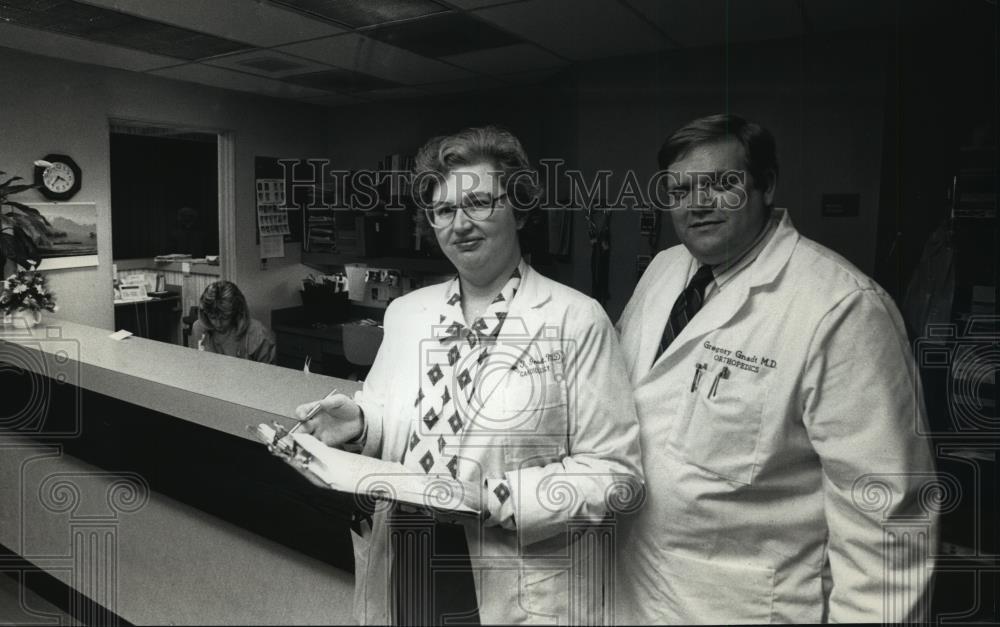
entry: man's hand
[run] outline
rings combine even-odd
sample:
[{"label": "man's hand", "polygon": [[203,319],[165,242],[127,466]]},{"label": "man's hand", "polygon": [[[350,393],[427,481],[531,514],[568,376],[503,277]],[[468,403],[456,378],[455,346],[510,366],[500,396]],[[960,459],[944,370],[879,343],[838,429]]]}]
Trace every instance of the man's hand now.
[{"label": "man's hand", "polygon": [[360,408],[351,398],[341,393],[320,400],[300,405],[295,409],[295,418],[302,422],[301,430],[312,435],[328,446],[341,447],[346,443],[360,437],[364,426]]}]

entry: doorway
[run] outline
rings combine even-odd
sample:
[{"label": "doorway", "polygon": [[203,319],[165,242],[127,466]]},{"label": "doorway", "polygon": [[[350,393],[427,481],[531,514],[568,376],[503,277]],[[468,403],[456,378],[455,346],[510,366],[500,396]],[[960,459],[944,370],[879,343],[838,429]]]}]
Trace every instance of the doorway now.
[{"label": "doorway", "polygon": [[115,328],[126,329],[140,337],[184,345],[204,286],[227,276],[230,265],[226,250],[232,250],[232,231],[225,226],[232,223],[232,139],[226,133],[112,119],[110,126],[110,169]]}]

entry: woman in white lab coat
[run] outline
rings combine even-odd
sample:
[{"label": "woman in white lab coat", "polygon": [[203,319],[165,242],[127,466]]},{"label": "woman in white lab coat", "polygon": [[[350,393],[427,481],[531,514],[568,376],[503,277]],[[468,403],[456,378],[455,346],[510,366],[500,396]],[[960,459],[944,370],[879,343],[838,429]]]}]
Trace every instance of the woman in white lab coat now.
[{"label": "woman in white lab coat", "polygon": [[[602,599],[603,574],[612,571],[598,550],[583,550],[594,537],[609,539],[606,519],[616,508],[631,507],[641,485],[638,427],[623,360],[613,327],[602,308],[592,299],[540,275],[523,260],[517,236],[525,217],[515,207],[527,205],[538,194],[526,172],[528,160],[518,140],[507,132],[488,126],[430,140],[417,157],[417,188],[426,190],[426,216],[443,251],[458,271],[456,279],[416,291],[394,301],[386,311],[384,340],[363,391],[354,401],[342,395],[318,401],[324,411],[304,426],[328,444],[353,446],[367,455],[400,462],[410,471],[444,478],[444,484],[464,490],[465,502],[483,512],[483,520],[466,519],[462,524],[475,598],[464,606],[432,583],[443,551],[418,557],[394,554],[387,521],[399,523],[399,510],[380,511],[355,539],[356,579],[355,616],[362,623],[438,623],[445,618],[430,602],[451,604],[451,620],[475,622],[475,610],[483,623],[550,622],[590,623],[610,614]],[[317,403],[299,406],[299,418],[305,418]],[[436,523],[434,532],[439,540],[449,526]]]}]

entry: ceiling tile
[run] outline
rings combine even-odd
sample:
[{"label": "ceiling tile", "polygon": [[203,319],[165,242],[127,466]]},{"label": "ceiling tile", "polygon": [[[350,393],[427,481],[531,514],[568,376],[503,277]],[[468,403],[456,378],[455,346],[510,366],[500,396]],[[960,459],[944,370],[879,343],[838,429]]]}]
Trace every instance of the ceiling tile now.
[{"label": "ceiling tile", "polygon": [[491,74],[499,74],[531,70],[564,65],[566,61],[539,48],[533,44],[524,43],[478,51],[443,57],[442,60],[474,71]]},{"label": "ceiling tile", "polygon": [[498,88],[504,86],[503,82],[495,78],[485,76],[468,79],[419,85],[420,89],[433,94],[446,94],[479,91]]},{"label": "ceiling tile", "polygon": [[0,4],[0,20],[47,31],[76,36],[151,53],[192,60],[249,48],[247,44],[118,12],[72,0],[3,0]]},{"label": "ceiling tile", "polygon": [[941,20],[947,18],[950,11],[961,4],[944,0],[908,0],[904,2],[866,2],[862,0],[810,0],[804,3],[804,11],[812,27],[819,31],[858,30],[884,26],[895,27],[925,20]]},{"label": "ceiling tile", "polygon": [[199,83],[219,88],[250,92],[281,98],[297,99],[327,95],[324,91],[308,87],[232,71],[207,65],[194,63],[148,72],[152,75]]},{"label": "ceiling tile", "polygon": [[276,4],[338,22],[353,27],[362,27],[415,18],[432,14],[447,10],[444,6],[432,0],[380,0],[376,2],[371,0],[270,0]]},{"label": "ceiling tile", "polygon": [[369,91],[367,90],[395,87],[396,83],[381,78],[340,68],[333,68],[305,74],[286,76],[282,80],[292,83],[327,91],[348,92]]},{"label": "ceiling tile", "polygon": [[671,45],[657,30],[628,8],[616,2],[605,0],[532,0],[528,2],[503,5],[479,10],[475,14],[567,58],[580,60],[657,51]]},{"label": "ceiling tile", "polygon": [[357,98],[341,94],[332,94],[327,96],[306,98],[302,101],[311,104],[330,107],[343,106],[348,106],[365,102]]},{"label": "ceiling tile", "polygon": [[471,76],[471,72],[359,35],[354,33],[279,47],[277,50],[359,72],[376,76],[402,84],[414,84],[462,79]]},{"label": "ceiling tile", "polygon": [[521,0],[445,0],[445,4],[447,4],[463,10],[472,10],[501,4],[505,4],[513,2],[523,1]]},{"label": "ceiling tile", "polygon": [[13,48],[40,55],[134,71],[143,71],[178,64],[178,59],[143,52],[55,33],[41,33],[35,29],[19,27],[0,21],[0,39],[5,47]]},{"label": "ceiling tile", "polygon": [[340,33],[344,29],[325,21],[317,20],[302,14],[255,0],[230,0],[226,2],[197,0],[83,0],[87,3],[135,15],[185,28],[209,33],[229,39],[265,47]]},{"label": "ceiling tile", "polygon": [[734,2],[730,0],[673,0],[666,2],[659,0],[625,0],[633,7],[661,29],[681,47],[694,47],[720,45],[726,42],[745,42],[796,37],[803,35],[802,16],[795,0],[761,0]]},{"label": "ceiling tile", "polygon": [[205,61],[208,64],[272,78],[281,78],[286,76],[328,70],[329,66],[307,59],[293,56],[272,50],[255,50],[253,51],[224,56]]},{"label": "ceiling tile", "polygon": [[449,13],[441,15],[377,28],[366,32],[367,36],[404,49],[429,57],[437,58],[472,51],[512,45],[521,42],[517,37],[503,31],[488,23],[474,18],[462,13]]},{"label": "ceiling tile", "polygon": [[372,90],[356,94],[368,100],[390,100],[412,98],[426,97],[428,93],[420,89],[412,87],[396,87],[396,88]]},{"label": "ceiling tile", "polygon": [[499,78],[510,83],[523,84],[529,84],[542,82],[551,78],[560,72],[560,68],[549,68],[547,69],[535,70],[524,72],[511,73],[502,75]]}]

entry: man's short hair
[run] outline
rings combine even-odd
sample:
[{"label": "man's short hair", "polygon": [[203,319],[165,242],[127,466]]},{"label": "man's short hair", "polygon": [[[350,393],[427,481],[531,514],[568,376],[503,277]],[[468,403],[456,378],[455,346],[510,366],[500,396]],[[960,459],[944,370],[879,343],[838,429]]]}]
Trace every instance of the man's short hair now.
[{"label": "man's short hair", "polygon": [[743,146],[746,157],[745,167],[758,189],[765,189],[771,175],[777,180],[779,169],[776,153],[776,144],[773,136],[769,130],[740,116],[731,114],[717,114],[696,119],[679,128],[666,139],[658,154],[658,163],[661,170],[667,170],[674,163],[683,158],[695,147],[730,139],[736,140]]}]

